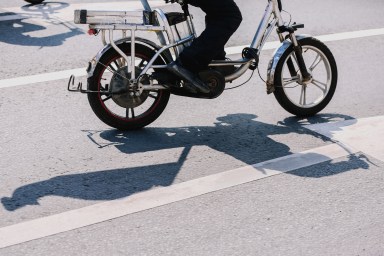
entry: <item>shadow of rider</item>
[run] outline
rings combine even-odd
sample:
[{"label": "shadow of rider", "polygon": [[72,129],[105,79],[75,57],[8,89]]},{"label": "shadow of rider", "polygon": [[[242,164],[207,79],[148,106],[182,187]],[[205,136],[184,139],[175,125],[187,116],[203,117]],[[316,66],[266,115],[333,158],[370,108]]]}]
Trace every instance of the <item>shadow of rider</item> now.
[{"label": "shadow of rider", "polygon": [[[291,149],[283,143],[274,140],[270,135],[291,134],[302,140],[304,136],[315,136],[325,141],[329,139],[302,127],[302,123],[319,123],[337,119],[351,119],[351,117],[339,115],[321,115],[306,120],[294,118],[288,118],[277,125],[268,124],[255,120],[256,116],[249,114],[233,114],[218,118],[214,126],[170,128],[147,128],[140,131],[130,132],[122,132],[114,130],[103,131],[97,133],[88,131],[91,139],[102,149],[106,147],[115,147],[125,154],[132,154],[142,152],[147,152],[173,148],[184,148],[178,161],[169,163],[91,172],[77,174],[63,175],[19,187],[13,192],[12,197],[1,197],[1,202],[7,211],[13,211],[27,205],[38,205],[38,199],[48,196],[57,196],[75,198],[86,200],[112,200],[125,197],[160,186],[164,187],[172,185],[175,179],[185,162],[190,151],[193,146],[204,145],[237,159],[247,164],[253,164],[275,158],[292,154]],[[336,174],[358,168],[369,169],[369,162],[362,155],[353,154],[345,161],[329,163],[325,171],[309,171],[305,168],[288,173],[292,175],[314,178],[319,178]],[[106,144],[99,143],[96,134],[109,143]]]},{"label": "shadow of rider", "polygon": [[[80,29],[49,15],[54,14],[57,9],[61,9],[66,7],[70,4],[65,3],[55,2],[55,8],[47,8],[54,3],[47,2],[40,5],[35,5],[35,9],[31,9],[31,5],[24,6],[22,9],[27,11],[27,13],[9,13],[13,15],[20,15],[22,18],[11,20],[0,21],[0,30],[2,31],[0,35],[0,41],[9,44],[27,46],[32,46],[49,47],[62,45],[64,41],[68,38],[79,35],[84,33]],[[35,17],[39,18],[54,26],[65,28],[68,32],[60,33],[56,33],[52,35],[44,36],[32,36],[27,33],[43,31],[49,28],[40,24],[36,24],[32,21],[29,21],[30,18],[35,18]]]}]

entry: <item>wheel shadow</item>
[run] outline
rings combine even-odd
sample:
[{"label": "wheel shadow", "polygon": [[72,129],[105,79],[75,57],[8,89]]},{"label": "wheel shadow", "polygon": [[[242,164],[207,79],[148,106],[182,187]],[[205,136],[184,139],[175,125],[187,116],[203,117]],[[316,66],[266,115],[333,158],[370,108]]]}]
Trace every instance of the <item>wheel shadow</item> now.
[{"label": "wheel shadow", "polygon": [[[7,15],[16,15],[20,17],[17,19],[13,19],[0,21],[0,30],[2,31],[0,35],[0,41],[8,44],[26,46],[33,46],[46,47],[61,46],[66,39],[85,33],[83,31],[70,23],[62,20],[54,16],[58,10],[63,9],[69,6],[69,3],[55,2],[44,2],[41,4],[31,4],[23,6],[21,10],[25,11],[21,13],[7,13]],[[55,26],[54,31],[65,29],[67,31],[63,33],[57,33],[46,36],[32,36],[28,33],[44,31],[48,29],[48,26]],[[36,18],[44,22],[34,22],[29,19],[36,19]]]},{"label": "wheel shadow", "polygon": [[[288,118],[278,124],[273,125],[257,121],[256,116],[248,114],[235,114],[217,118],[217,122],[213,126],[168,128],[148,128],[132,132],[123,132],[115,130],[110,130],[97,132],[87,131],[88,137],[102,150],[107,147],[115,147],[123,153],[128,155],[143,152],[150,154],[155,151],[174,148],[184,148],[177,162],[137,167],[58,176],[50,179],[30,184],[17,188],[13,193],[12,197],[2,197],[1,202],[6,210],[14,211],[27,205],[37,205],[40,198],[53,195],[63,197],[75,198],[85,200],[112,200],[125,197],[157,187],[165,187],[173,184],[177,175],[181,169],[192,147],[203,145],[233,157],[249,165],[292,154],[288,146],[273,139],[270,135],[293,134],[314,136],[328,142],[329,139],[304,128],[303,124],[328,122],[332,120],[344,120],[353,118],[341,115],[320,115],[308,119]],[[356,154],[351,154],[348,160],[335,163],[327,167],[327,171],[309,172],[302,170],[290,172],[290,174],[306,177],[317,178],[333,175],[358,168],[369,169],[369,162],[363,156]]]}]

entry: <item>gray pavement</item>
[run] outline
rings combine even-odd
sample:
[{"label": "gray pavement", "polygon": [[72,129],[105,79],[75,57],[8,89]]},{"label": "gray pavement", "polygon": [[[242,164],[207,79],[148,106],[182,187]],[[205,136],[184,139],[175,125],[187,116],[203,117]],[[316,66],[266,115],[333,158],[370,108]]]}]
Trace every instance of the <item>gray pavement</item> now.
[{"label": "gray pavement", "polygon": [[[329,139],[304,128],[304,124],[384,115],[382,57],[384,53],[384,35],[347,40],[327,42],[337,61],[339,72],[339,83],[334,99],[321,114],[308,120],[298,120],[283,110],[272,95],[266,96],[264,83],[255,75],[249,83],[235,90],[228,91],[216,100],[199,100],[173,96],[163,115],[143,131],[127,133],[118,132],[100,122],[93,114],[84,95],[71,94],[66,91],[66,79],[0,89],[0,156],[0,185],[0,228],[107,201],[129,197],[137,193],[169,186],[334,143]],[[90,226],[2,249],[0,255],[252,255],[384,255],[383,162],[362,152],[343,158],[335,159],[324,163],[241,185]],[[27,19],[23,20],[0,21],[0,47],[1,57],[0,80],[82,67],[101,47],[100,39],[83,34],[87,27],[76,27],[72,24],[47,24],[39,19],[40,25]],[[319,35],[377,28],[384,28],[383,1],[299,1],[295,0],[284,3],[294,21],[305,23],[304,33]],[[245,45],[251,41],[266,1],[238,1],[245,21],[227,46]],[[0,17],[8,15],[3,9],[24,6],[23,0],[0,3]],[[262,52],[260,68],[263,77],[273,50]],[[203,19],[200,11],[193,9],[199,30],[203,29]],[[73,4],[91,2],[72,0],[65,3]],[[49,14],[49,21],[54,21],[54,14]],[[29,12],[25,7],[19,12]]]},{"label": "gray pavement", "polygon": [[27,243],[17,247],[3,250],[3,253],[11,255],[25,255],[25,253],[53,255],[58,249],[66,255],[80,254],[93,255],[119,254],[124,255],[382,255],[384,248],[382,242],[384,238],[382,228],[384,224],[382,218],[384,198],[382,187],[383,179],[383,164],[372,159],[372,164],[367,171],[367,165],[360,159],[342,158],[332,162],[298,170],[290,173],[224,190],[181,202],[165,206],[74,231]]}]

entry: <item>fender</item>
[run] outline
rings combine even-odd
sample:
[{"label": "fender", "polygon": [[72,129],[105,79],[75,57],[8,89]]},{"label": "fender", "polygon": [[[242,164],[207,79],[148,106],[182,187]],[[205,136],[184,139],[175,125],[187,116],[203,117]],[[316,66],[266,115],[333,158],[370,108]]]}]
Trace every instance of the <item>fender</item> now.
[{"label": "fender", "polygon": [[[111,44],[108,44],[103,47],[89,63],[87,69],[88,78],[92,77],[97,64],[98,64],[101,58],[104,54],[110,50],[114,50]],[[136,44],[140,44],[148,47],[156,51],[160,50],[161,48],[160,46],[153,42],[149,40],[143,38],[137,37],[135,37],[135,40]],[[168,63],[173,61],[172,57],[169,51],[166,51],[160,55],[164,60]],[[132,38],[128,37],[127,38],[123,38],[116,41],[114,43],[118,46],[124,43],[130,43]]]},{"label": "fender", "polygon": [[[272,56],[273,56],[269,63],[267,71],[267,79],[266,83],[267,87],[267,93],[269,94],[273,92],[274,90],[274,81],[275,71],[278,63],[282,55],[289,49],[292,44],[290,40],[284,40],[280,46],[275,50]],[[311,37],[311,35],[303,34],[301,34],[296,36],[296,38],[298,42],[303,39],[306,38]]]}]

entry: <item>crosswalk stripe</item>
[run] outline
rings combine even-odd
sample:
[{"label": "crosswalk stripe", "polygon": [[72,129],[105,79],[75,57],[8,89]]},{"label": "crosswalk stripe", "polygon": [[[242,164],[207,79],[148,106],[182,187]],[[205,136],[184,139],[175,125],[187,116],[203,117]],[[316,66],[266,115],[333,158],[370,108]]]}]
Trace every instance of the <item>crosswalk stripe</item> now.
[{"label": "crosswalk stripe", "polygon": [[384,162],[384,145],[382,141],[384,137],[384,116],[376,116],[367,118],[348,120],[332,123],[315,124],[306,126],[306,128],[328,137],[337,142],[342,143],[351,147],[357,148],[361,151],[379,160]]},{"label": "crosswalk stripe", "polygon": [[287,172],[321,163],[352,154],[358,151],[335,144],[331,144],[325,146],[256,164],[192,180],[166,187],[138,193],[128,197],[96,204],[90,206],[13,225],[0,228],[0,248],[4,248],[10,246],[45,237],[91,225],[161,206],[213,192]]}]

